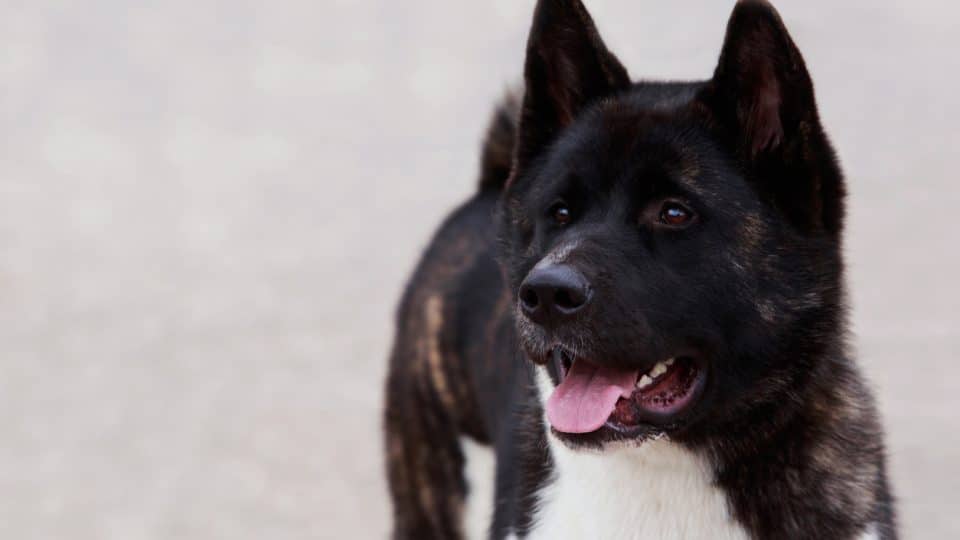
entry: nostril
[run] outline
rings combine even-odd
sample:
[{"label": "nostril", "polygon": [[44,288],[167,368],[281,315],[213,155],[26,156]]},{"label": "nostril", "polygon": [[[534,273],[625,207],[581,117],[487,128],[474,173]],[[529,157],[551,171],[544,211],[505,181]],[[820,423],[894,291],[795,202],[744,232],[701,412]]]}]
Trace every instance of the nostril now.
[{"label": "nostril", "polygon": [[559,289],[555,294],[554,298],[555,302],[558,307],[563,308],[569,309],[576,306],[574,305],[574,301],[569,291],[563,289]]},{"label": "nostril", "polygon": [[533,310],[537,308],[539,304],[539,298],[533,287],[528,287],[521,291],[520,297],[524,308],[528,310]]},{"label": "nostril", "polygon": [[554,304],[560,309],[568,312],[576,310],[584,305],[585,301],[584,295],[570,289],[558,289],[554,295]]}]

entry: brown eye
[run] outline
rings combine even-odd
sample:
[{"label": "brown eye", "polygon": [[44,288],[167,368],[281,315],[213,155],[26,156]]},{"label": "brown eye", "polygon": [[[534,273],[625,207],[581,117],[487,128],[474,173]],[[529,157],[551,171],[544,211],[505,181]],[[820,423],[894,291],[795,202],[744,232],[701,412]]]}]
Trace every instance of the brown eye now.
[{"label": "brown eye", "polygon": [[687,225],[693,220],[693,213],[681,204],[674,202],[666,202],[662,208],[659,219],[662,224],[674,227],[678,227]]},{"label": "brown eye", "polygon": [[571,220],[571,211],[564,203],[558,203],[553,208],[551,212],[552,217],[555,223],[562,226],[568,224]]}]

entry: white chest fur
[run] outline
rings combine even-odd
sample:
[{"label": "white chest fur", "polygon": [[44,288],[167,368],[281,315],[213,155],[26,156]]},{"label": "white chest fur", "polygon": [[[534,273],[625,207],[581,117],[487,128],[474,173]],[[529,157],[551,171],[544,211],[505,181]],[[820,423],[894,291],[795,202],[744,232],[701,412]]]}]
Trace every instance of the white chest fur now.
[{"label": "white chest fur", "polygon": [[552,440],[551,444],[555,465],[555,480],[540,493],[536,524],[528,539],[592,538],[607,539],[744,539],[749,537],[744,529],[731,517],[724,493],[711,483],[711,477],[697,458],[685,450],[665,440],[644,443],[641,447],[609,449],[601,453],[573,452]]},{"label": "white chest fur", "polygon": [[[539,494],[539,508],[532,531],[526,538],[551,540],[592,538],[603,539],[745,539],[750,536],[731,516],[726,496],[713,482],[712,475],[701,459],[681,447],[666,440],[650,441],[638,447],[617,447],[598,452],[572,451],[550,435],[548,439],[554,462],[554,479]],[[542,393],[547,383],[541,374],[539,384]]]}]

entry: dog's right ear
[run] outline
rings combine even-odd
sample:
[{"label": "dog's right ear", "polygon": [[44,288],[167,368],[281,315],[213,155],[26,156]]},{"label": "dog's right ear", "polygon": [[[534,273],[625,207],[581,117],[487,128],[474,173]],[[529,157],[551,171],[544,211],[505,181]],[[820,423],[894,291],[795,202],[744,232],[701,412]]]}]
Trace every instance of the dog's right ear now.
[{"label": "dog's right ear", "polygon": [[525,89],[515,152],[514,177],[550,144],[561,131],[569,125],[583,108],[594,100],[610,95],[629,87],[630,80],[626,70],[603,43],[589,14],[580,0],[538,0],[527,46],[525,66]]}]

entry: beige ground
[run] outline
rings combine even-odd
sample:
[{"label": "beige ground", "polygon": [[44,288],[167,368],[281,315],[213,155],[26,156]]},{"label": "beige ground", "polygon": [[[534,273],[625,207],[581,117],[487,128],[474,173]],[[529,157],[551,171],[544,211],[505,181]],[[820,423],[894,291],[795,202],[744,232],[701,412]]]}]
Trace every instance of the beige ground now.
[{"label": "beige ground", "polygon": [[[378,411],[392,306],[421,246],[444,213],[473,189],[478,139],[492,101],[518,75],[531,0],[411,1],[187,2],[57,2],[51,0],[0,4],[0,538],[116,539],[378,538],[387,528],[378,434]],[[823,114],[850,174],[852,197],[848,252],[857,344],[884,408],[904,530],[911,539],[960,536],[956,495],[960,490],[957,375],[960,347],[956,209],[960,204],[956,170],[960,92],[958,20],[960,9],[946,2],[800,0],[779,3],[816,79]],[[595,0],[589,3],[609,41],[637,76],[702,77],[712,70],[730,3],[713,1]]]}]

